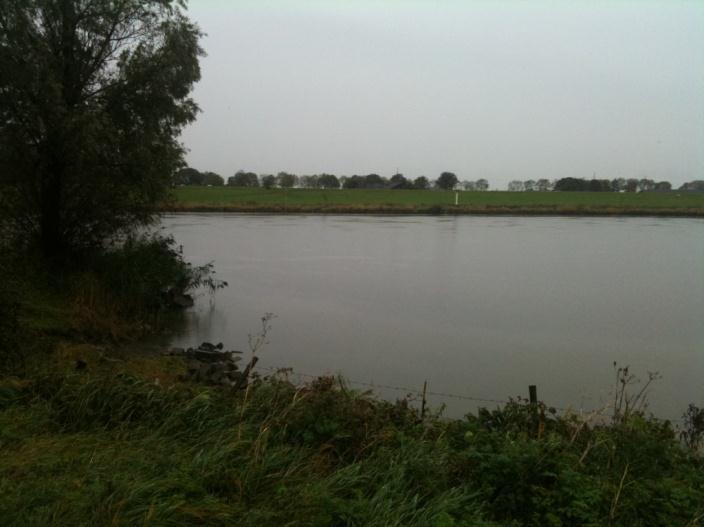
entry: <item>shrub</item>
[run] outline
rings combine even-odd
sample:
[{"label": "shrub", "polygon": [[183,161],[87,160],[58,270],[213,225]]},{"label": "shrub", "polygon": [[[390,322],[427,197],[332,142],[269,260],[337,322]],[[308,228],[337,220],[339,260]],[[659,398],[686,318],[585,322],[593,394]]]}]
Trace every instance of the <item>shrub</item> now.
[{"label": "shrub", "polygon": [[139,334],[148,325],[158,324],[161,314],[177,306],[175,300],[191,290],[201,287],[214,291],[226,286],[226,282],[215,279],[212,263],[197,267],[185,261],[173,238],[159,235],[143,235],[129,238],[122,243],[103,252],[95,253],[86,263],[85,271],[77,273],[73,279],[75,324],[81,331],[95,336],[108,335],[115,338],[130,332]]}]

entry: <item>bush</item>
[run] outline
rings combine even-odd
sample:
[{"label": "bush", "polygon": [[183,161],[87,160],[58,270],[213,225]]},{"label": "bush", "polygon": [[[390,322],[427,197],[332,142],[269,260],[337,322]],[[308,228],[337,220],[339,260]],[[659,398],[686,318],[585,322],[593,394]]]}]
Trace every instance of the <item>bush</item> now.
[{"label": "bush", "polygon": [[470,527],[507,526],[625,526],[700,525],[704,492],[704,467],[701,457],[681,447],[668,425],[637,415],[610,425],[590,424],[573,417],[560,417],[521,402],[456,420],[424,418],[403,404],[394,405],[346,388],[338,379],[322,378],[298,387],[278,378],[257,380],[244,392],[235,393],[198,387],[161,385],[128,375],[96,374],[87,369],[83,373],[53,374],[25,383],[0,383],[0,513],[5,525],[330,525]]},{"label": "bush", "polygon": [[212,263],[197,267],[185,261],[173,238],[159,235],[144,235],[129,238],[123,243],[108,250],[94,254],[87,262],[86,270],[75,275],[73,282],[75,322],[80,330],[98,336],[107,334],[112,337],[124,336],[125,331],[139,334],[148,325],[158,324],[162,314],[178,306],[178,299],[190,300],[184,297],[186,292],[203,286],[211,291],[227,286],[226,282],[215,279]]}]

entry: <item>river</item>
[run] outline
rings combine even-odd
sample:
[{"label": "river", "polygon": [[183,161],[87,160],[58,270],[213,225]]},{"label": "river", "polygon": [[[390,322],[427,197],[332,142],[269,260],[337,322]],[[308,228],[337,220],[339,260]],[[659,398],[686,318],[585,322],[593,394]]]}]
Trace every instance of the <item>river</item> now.
[{"label": "river", "polygon": [[227,348],[248,350],[248,334],[257,335],[263,314],[274,313],[266,344],[259,352],[261,368],[290,367],[301,375],[340,373],[363,389],[372,384],[383,397],[400,397],[404,392],[381,386],[419,390],[427,379],[429,392],[467,397],[429,396],[431,406],[446,405],[446,414],[455,416],[515,396],[527,397],[529,384],[537,385],[539,398],[550,405],[585,413],[611,402],[615,363],[628,366],[642,380],[652,371],[662,376],[648,392],[649,408],[657,417],[679,419],[689,403],[704,404],[704,219],[435,216],[300,216],[184,213],[164,216],[163,227],[182,245],[185,258],[197,264],[214,261],[218,277],[230,283],[213,297],[202,292],[170,344],[189,347],[202,341],[222,341]]}]

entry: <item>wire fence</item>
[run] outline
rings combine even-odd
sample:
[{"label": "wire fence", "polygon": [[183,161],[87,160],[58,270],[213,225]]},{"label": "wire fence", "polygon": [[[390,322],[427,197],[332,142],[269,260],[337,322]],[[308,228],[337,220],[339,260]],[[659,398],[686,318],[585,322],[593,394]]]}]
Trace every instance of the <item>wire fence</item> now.
[{"label": "wire fence", "polygon": [[[373,389],[381,389],[394,391],[408,395],[412,394],[422,396],[425,392],[421,389],[404,386],[392,385],[354,380],[343,376],[342,378],[346,384]],[[488,403],[502,405],[508,404],[511,400],[470,396],[462,394],[451,393],[426,390],[425,395],[445,399],[453,399],[479,403]],[[274,374],[281,374],[290,375],[313,380],[325,376],[323,373],[318,375],[296,371],[291,368],[259,367],[258,369],[270,372]],[[565,412],[577,412],[581,415],[606,415],[605,412],[614,410],[608,406],[598,409],[589,409],[570,407],[563,407],[546,404],[546,407]],[[680,422],[683,418],[658,418],[653,416],[654,419],[661,422],[668,421],[675,423]]]},{"label": "wire fence", "polygon": [[[376,383],[364,382],[343,377],[345,383],[352,385],[367,387],[373,389],[384,389],[396,391],[409,394],[423,395],[423,391],[416,388],[412,388],[403,386],[398,386]],[[428,390],[424,393],[428,396],[434,396],[444,398],[451,398],[479,402],[505,404],[509,402],[508,400],[493,399],[473,397],[464,395],[438,392]],[[313,379],[319,378],[324,375],[315,375],[291,370],[291,374],[301,377]],[[263,367],[262,369],[276,373],[289,371],[285,368],[281,368]]]}]

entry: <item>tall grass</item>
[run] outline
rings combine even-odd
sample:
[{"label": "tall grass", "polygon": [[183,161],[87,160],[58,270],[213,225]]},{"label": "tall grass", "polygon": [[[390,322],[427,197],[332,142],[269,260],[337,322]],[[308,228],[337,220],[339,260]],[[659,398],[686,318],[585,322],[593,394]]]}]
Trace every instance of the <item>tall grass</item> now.
[{"label": "tall grass", "polygon": [[637,413],[613,425],[583,423],[568,416],[537,415],[532,406],[517,402],[459,420],[421,419],[409,405],[384,402],[346,388],[336,379],[323,378],[301,388],[279,379],[258,380],[245,391],[236,394],[190,385],[163,386],[126,374],[70,372],[0,383],[0,517],[3,525],[133,525],[344,526],[653,525],[699,525],[704,511],[704,461],[679,443],[670,424],[659,423]]}]

